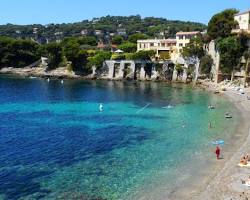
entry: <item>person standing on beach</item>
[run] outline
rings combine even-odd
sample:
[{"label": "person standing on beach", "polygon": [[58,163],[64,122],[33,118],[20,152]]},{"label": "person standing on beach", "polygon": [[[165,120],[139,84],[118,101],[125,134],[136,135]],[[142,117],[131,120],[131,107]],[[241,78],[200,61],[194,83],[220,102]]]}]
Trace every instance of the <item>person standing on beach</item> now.
[{"label": "person standing on beach", "polygon": [[221,151],[218,145],[216,148],[216,149],[215,153],[218,161],[219,157],[220,159],[220,153]]}]

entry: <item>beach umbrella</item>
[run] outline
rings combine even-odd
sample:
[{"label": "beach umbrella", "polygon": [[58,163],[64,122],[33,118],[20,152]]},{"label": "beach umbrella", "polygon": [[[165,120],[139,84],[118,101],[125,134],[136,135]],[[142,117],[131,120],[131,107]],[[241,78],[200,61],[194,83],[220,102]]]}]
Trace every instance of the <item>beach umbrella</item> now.
[{"label": "beach umbrella", "polygon": [[119,49],[114,52],[116,53],[122,53],[125,52]]}]

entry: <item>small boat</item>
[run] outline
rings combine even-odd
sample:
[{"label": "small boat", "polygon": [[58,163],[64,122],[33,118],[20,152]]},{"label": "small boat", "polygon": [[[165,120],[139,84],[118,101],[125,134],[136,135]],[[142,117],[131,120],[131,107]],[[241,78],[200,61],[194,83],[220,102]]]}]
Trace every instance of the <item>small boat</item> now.
[{"label": "small boat", "polygon": [[233,117],[229,114],[227,112],[225,115],[225,118],[229,119]]},{"label": "small boat", "polygon": [[28,78],[32,79],[36,79],[38,77],[31,76]]},{"label": "small boat", "polygon": [[64,80],[61,80],[61,84],[64,84]]},{"label": "small boat", "polygon": [[50,79],[48,77],[47,82],[50,82]]},{"label": "small boat", "polygon": [[174,107],[171,105],[169,105],[161,108],[166,109],[170,109]]}]

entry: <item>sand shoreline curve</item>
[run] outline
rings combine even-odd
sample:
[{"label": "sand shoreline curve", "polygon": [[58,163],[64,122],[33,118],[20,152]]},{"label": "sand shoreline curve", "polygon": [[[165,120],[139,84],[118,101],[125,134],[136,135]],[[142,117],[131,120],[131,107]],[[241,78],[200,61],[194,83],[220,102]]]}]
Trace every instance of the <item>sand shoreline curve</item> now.
[{"label": "sand shoreline curve", "polygon": [[[241,157],[246,154],[250,153],[250,104],[250,100],[247,100],[247,95],[250,96],[250,88],[247,88],[244,95],[232,89],[228,89],[225,91],[220,91],[220,93],[233,103],[239,112],[240,116],[240,121],[239,126],[235,135],[236,141],[234,142],[236,147],[232,147],[233,151],[227,160],[223,163],[223,167],[216,174],[208,184],[205,189],[198,194],[194,199],[201,200],[209,200],[213,199],[220,200],[245,200],[250,199],[250,188],[242,184],[241,180],[245,180],[249,178],[250,174],[250,169],[245,168],[241,168],[237,165]],[[206,85],[207,89],[211,91],[217,91],[215,84],[213,85]]]}]

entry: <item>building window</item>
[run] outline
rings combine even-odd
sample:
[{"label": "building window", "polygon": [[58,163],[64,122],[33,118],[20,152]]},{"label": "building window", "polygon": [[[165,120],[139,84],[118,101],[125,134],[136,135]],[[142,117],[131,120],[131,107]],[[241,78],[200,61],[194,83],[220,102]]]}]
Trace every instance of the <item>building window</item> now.
[{"label": "building window", "polygon": [[184,37],[183,36],[179,36],[179,39],[183,39]]},{"label": "building window", "polygon": [[154,43],[150,43],[150,46],[153,47],[154,45]]},{"label": "building window", "polygon": [[140,42],[139,47],[140,48],[142,48],[142,44]]},{"label": "building window", "polygon": [[179,43],[179,47],[183,47],[183,44],[181,43]]}]

